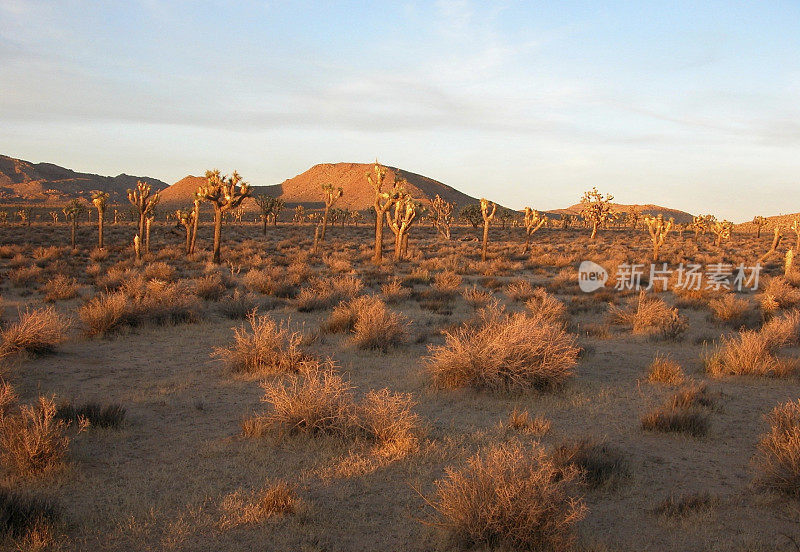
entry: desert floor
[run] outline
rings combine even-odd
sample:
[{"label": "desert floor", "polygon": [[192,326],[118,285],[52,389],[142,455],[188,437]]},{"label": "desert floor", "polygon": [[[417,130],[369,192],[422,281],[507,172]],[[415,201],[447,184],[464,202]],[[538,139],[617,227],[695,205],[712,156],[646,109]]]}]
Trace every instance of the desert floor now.
[{"label": "desert floor", "polygon": [[[761,291],[736,294],[749,303],[746,312],[732,321],[721,320],[708,303],[722,294],[709,291],[683,297],[667,292],[656,294],[685,318],[689,328],[676,339],[658,339],[609,322],[609,303],[625,308],[636,303],[637,293],[613,290],[613,273],[621,262],[649,263],[650,245],[645,229],[604,229],[592,243],[586,229],[542,229],[533,236],[531,252],[523,253],[524,229],[491,229],[488,261],[480,262],[479,229],[455,227],[452,241],[440,240],[428,225],[411,228],[408,261],[392,263],[391,231],[386,230],[385,262],[371,264],[371,227],[332,227],[318,254],[310,252],[314,227],[279,224],[262,237],[260,226],[227,224],[223,229],[223,265],[210,265],[210,227],[202,226],[198,254],[188,260],[183,252],[183,234],[170,226],[155,225],[151,252],[140,265],[132,261],[132,225],[106,226],[107,255],[95,253],[96,228],[83,223],[76,252],[69,249],[69,229],[65,224],[0,227],[2,324],[12,325],[24,310],[52,305],[73,320],[67,339],[50,354],[8,359],[2,372],[25,403],[54,394],[57,402],[120,404],[128,413],[120,428],[72,430],[66,469],[37,479],[4,474],[4,486],[56,501],[62,514],[49,547],[67,550],[446,550],[458,547],[436,523],[436,514],[423,497],[431,498],[447,467],[463,465],[475,452],[506,441],[540,442],[547,450],[585,438],[611,445],[625,456],[630,473],[606,485],[581,491],[588,513],[577,525],[577,550],[795,550],[800,538],[798,502],[754,486],[756,445],[769,426],[764,418],[776,405],[800,397],[798,377],[710,376],[702,357],[743,328],[762,325]],[[227,347],[251,306],[304,335],[302,350],[318,358],[332,358],[361,394],[381,388],[412,394],[424,431],[416,449],[398,457],[381,456],[364,444],[328,436],[243,437],[241,421],[264,410],[260,376],[233,375],[212,353],[215,347]],[[510,312],[524,310],[524,302],[509,296],[507,286],[521,279],[546,289],[567,306],[567,327],[582,348],[573,378],[556,390],[509,393],[433,387],[427,367],[430,348],[444,344],[443,332],[474,318],[477,309],[459,293],[474,286],[487,291]],[[190,295],[194,280],[216,272],[225,286],[219,300],[200,299],[195,322],[126,326],[103,336],[88,336],[78,310],[94,296],[136,273],[180,283]],[[381,295],[381,286],[396,276],[412,295],[388,306],[408,319],[407,340],[384,351],[356,348],[348,335],[319,331],[334,306],[298,312],[295,295],[315,276],[330,278],[357,277],[365,284],[360,293]],[[644,431],[640,418],[669,398],[677,387],[647,382],[647,368],[657,355],[670,355],[691,379],[706,384],[715,404],[705,412],[710,425],[705,436]],[[673,267],[680,262],[751,264],[769,248],[772,235],[737,234],[717,248],[709,236],[669,235],[661,257]],[[295,486],[300,505],[295,513],[231,527],[221,522],[230,493],[256,491],[279,479]],[[577,288],[577,264],[591,259],[610,269],[612,280],[604,289],[587,295]],[[515,408],[551,421],[551,429],[541,437],[516,431],[506,423]],[[46,303],[47,284],[59,273],[76,280],[78,297]],[[673,516],[653,511],[667,498],[703,496],[702,505]],[[433,277],[445,271],[463,278],[455,292],[436,292]],[[245,279],[250,269],[263,269],[273,281],[259,292]],[[782,246],[762,276],[762,288],[772,275],[783,275]]]}]

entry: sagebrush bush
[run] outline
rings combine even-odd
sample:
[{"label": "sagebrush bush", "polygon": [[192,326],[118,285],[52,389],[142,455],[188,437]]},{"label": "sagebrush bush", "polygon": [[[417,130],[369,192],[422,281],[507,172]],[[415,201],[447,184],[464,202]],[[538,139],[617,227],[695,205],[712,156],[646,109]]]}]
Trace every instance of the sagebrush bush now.
[{"label": "sagebrush bush", "polygon": [[533,289],[525,304],[527,309],[535,316],[554,322],[566,322],[567,310],[565,305],[560,301],[550,294],[543,288],[538,287]]},{"label": "sagebrush bush", "polygon": [[69,438],[66,434],[67,424],[56,418],[56,406],[52,398],[40,397],[35,405],[14,405],[6,406],[0,417],[0,457],[7,469],[22,477],[31,477],[63,468],[69,444]]},{"label": "sagebrush bush", "polygon": [[379,450],[384,456],[398,457],[403,456],[416,449],[420,430],[420,418],[412,409],[416,405],[410,393],[393,393],[387,389],[369,391],[358,405],[356,410],[357,422],[368,438],[376,442]]},{"label": "sagebrush bush", "polygon": [[613,304],[609,306],[610,322],[631,327],[633,335],[643,335],[671,340],[676,340],[685,332],[688,326],[684,317],[680,316],[677,308],[671,308],[660,298],[642,291],[639,295],[635,307],[631,306],[627,309],[620,308]]},{"label": "sagebrush bush", "polygon": [[452,271],[445,271],[435,274],[434,276],[432,285],[435,290],[441,293],[455,295],[460,289],[462,282],[462,277],[458,274]]},{"label": "sagebrush bush", "polygon": [[435,524],[445,529],[462,546],[482,546],[527,550],[569,550],[575,541],[574,525],[585,516],[586,508],[577,494],[576,484],[579,474],[578,468],[558,466],[538,444],[529,449],[513,442],[494,447],[469,459],[466,466],[459,468],[447,468],[445,477],[435,483],[437,492],[429,501],[438,514]]},{"label": "sagebrush bush", "polygon": [[374,296],[368,295],[362,295],[340,303],[336,306],[322,326],[322,331],[334,333],[351,332],[353,329],[360,313],[371,305],[381,303],[381,300]]},{"label": "sagebrush bush", "polygon": [[254,310],[247,318],[248,326],[241,326],[234,329],[233,343],[228,347],[216,347],[211,356],[223,362],[231,372],[251,375],[255,374],[260,375],[277,374],[298,371],[302,363],[307,357],[300,348],[303,335],[292,331],[284,324],[279,325],[270,317],[265,315],[259,316]]},{"label": "sagebrush bush", "polygon": [[408,323],[406,317],[399,313],[390,311],[381,300],[360,305],[352,329],[353,333],[352,339],[356,346],[362,349],[375,349],[386,350],[402,343],[406,340]]},{"label": "sagebrush bush", "polygon": [[750,330],[742,331],[738,335],[728,338],[723,336],[717,349],[704,357],[704,362],[707,372],[714,377],[720,377],[732,375],[747,375],[783,377],[793,373],[797,367],[797,360],[789,358],[779,358],[776,354],[781,347],[787,344],[787,339],[794,339],[790,334],[792,323],[776,319],[767,324],[759,331]]},{"label": "sagebrush bush", "polygon": [[542,436],[548,433],[551,427],[551,421],[543,417],[539,416],[532,418],[527,410],[521,410],[515,407],[509,415],[507,422],[504,424],[505,428],[527,434],[538,436]]},{"label": "sagebrush bush", "polygon": [[195,295],[199,298],[212,301],[218,301],[224,294],[226,290],[225,286],[220,275],[215,273],[210,273],[193,280],[193,290]]},{"label": "sagebrush bush", "polygon": [[360,293],[363,288],[363,282],[357,278],[348,276],[333,278],[311,278],[308,286],[301,289],[295,300],[295,305],[298,311],[305,312],[329,308],[346,299],[354,297]]},{"label": "sagebrush bush", "polygon": [[463,289],[461,293],[462,296],[467,303],[476,308],[480,308],[489,304],[492,299],[492,294],[485,290],[477,287],[477,285],[472,285],[474,286]]},{"label": "sagebrush bush", "polygon": [[738,298],[732,293],[727,293],[720,298],[709,300],[709,306],[718,320],[733,324],[742,323],[746,318],[750,311],[750,303],[747,299]]},{"label": "sagebrush bush", "polygon": [[399,303],[409,298],[411,294],[411,289],[405,287],[399,279],[395,277],[393,279],[381,286],[381,294],[384,301],[388,303]]},{"label": "sagebrush bush", "polygon": [[669,385],[679,385],[685,382],[686,377],[680,365],[668,356],[657,355],[648,368],[648,381],[652,383],[661,383]]},{"label": "sagebrush bush", "polygon": [[11,324],[0,332],[0,359],[17,353],[40,354],[52,352],[57,344],[63,342],[66,338],[70,323],[69,319],[61,315],[52,307],[47,307],[40,309],[27,310],[20,313],[18,322]]},{"label": "sagebrush bush", "polygon": [[475,324],[465,324],[453,332],[445,332],[446,345],[432,347],[426,364],[436,386],[447,388],[471,387],[496,391],[509,391],[531,389],[547,390],[558,386],[574,375],[574,368],[579,350],[574,336],[566,332],[563,326],[545,318],[521,313],[507,314],[495,307],[486,307]]},{"label": "sagebrush bush", "polygon": [[45,293],[45,301],[52,302],[71,299],[77,297],[80,287],[75,278],[66,276],[62,274],[58,274],[53,279],[49,280],[44,284],[43,289]]},{"label": "sagebrush bush", "polygon": [[514,301],[524,302],[532,298],[535,290],[528,280],[516,280],[508,285],[506,288],[506,293],[508,297]]},{"label": "sagebrush bush", "polygon": [[758,482],[766,488],[795,497],[800,497],[800,398],[796,401],[790,401],[776,406],[766,418],[770,426],[769,431],[761,437],[758,446],[758,451],[755,460],[755,465],[759,473]]},{"label": "sagebrush bush", "polygon": [[677,408],[670,405],[666,405],[654,409],[641,418],[641,424],[642,428],[649,431],[662,432],[687,433],[692,436],[697,437],[703,436],[708,432],[709,422],[707,413],[700,409],[696,408]]},{"label": "sagebrush bush", "polygon": [[235,491],[225,496],[220,506],[222,514],[219,524],[221,529],[225,530],[241,526],[259,523],[276,516],[292,515],[296,512],[300,504],[295,487],[284,481],[280,480],[266,485],[261,489],[255,492]]}]

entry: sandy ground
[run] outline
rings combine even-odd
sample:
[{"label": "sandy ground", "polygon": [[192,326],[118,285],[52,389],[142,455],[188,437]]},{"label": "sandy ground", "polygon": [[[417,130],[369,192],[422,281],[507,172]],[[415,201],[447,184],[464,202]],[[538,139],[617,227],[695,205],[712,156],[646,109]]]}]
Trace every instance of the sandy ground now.
[{"label": "sandy ground", "polygon": [[[583,349],[575,377],[559,392],[509,395],[433,389],[424,367],[428,346],[444,343],[438,330],[468,319],[474,310],[459,296],[453,302],[450,316],[423,310],[413,298],[393,307],[411,319],[409,343],[384,353],[357,350],[341,335],[322,335],[306,347],[313,354],[333,357],[360,392],[382,388],[412,393],[428,432],[417,453],[392,462],[372,457],[368,451],[332,438],[247,439],[240,436],[240,421],[263,408],[258,379],[231,376],[210,355],[212,348],[228,344],[237,321],[222,317],[210,301],[202,322],[162,327],[138,327],[107,338],[87,338],[78,324],[54,354],[15,362],[6,375],[25,401],[42,394],[73,402],[119,403],[128,410],[122,429],[90,429],[74,438],[67,471],[51,479],[13,483],[59,502],[65,515],[57,546],[77,550],[445,550],[452,546],[436,527],[420,522],[433,515],[416,490],[429,494],[447,466],[457,466],[483,447],[514,438],[532,442],[537,438],[510,434],[499,426],[516,406],[552,420],[552,429],[540,440],[547,448],[582,437],[607,440],[629,456],[632,476],[611,487],[585,493],[588,515],[578,526],[580,550],[795,550],[791,538],[800,541],[798,503],[754,489],[752,460],[757,442],[767,425],[763,418],[776,404],[800,397],[799,379],[711,378],[704,372],[700,356],[721,336],[735,330],[710,320],[706,310],[681,308],[690,323],[686,337],[677,343],[653,341],[615,327],[604,337],[592,337],[580,328],[605,322],[606,306],[602,300],[571,316],[570,325]],[[646,383],[646,369],[657,353],[669,353],[693,379],[707,383],[711,392],[719,395],[707,437],[644,432],[639,425],[642,414],[665,400],[675,388]],[[255,490],[279,478],[296,484],[303,506],[299,514],[225,531],[219,527],[221,500],[236,489]],[[533,256],[565,254],[571,267],[583,254],[605,259],[633,244],[632,255],[647,254],[644,231],[601,231],[599,245],[591,246],[583,230],[540,232]],[[312,228],[272,227],[266,242],[256,226],[224,230],[233,249],[238,233],[268,257],[306,248]],[[66,227],[0,228],[0,244],[20,244],[27,259],[36,246],[67,242]],[[677,519],[654,515],[651,508],[668,496],[707,491],[717,502],[712,508]],[[357,275],[369,267],[360,252],[369,248],[369,229],[332,228],[328,252],[347,251]],[[756,242],[749,236],[737,236],[720,251],[704,242],[699,258],[752,259],[768,248],[769,235]],[[17,307],[41,305],[39,283],[17,286],[3,278],[4,321],[14,321]],[[311,336],[330,311],[300,313],[286,299],[268,313]],[[540,285],[552,280],[561,268],[528,266],[523,260],[490,276],[504,282],[524,277]],[[425,241],[411,241],[415,261],[386,269],[402,275],[436,254],[438,243],[430,228],[414,229]],[[495,231],[493,256],[512,251],[519,256],[522,231]],[[104,270],[129,254],[120,246],[130,227],[114,227],[107,232],[113,255],[101,263]],[[453,246],[470,252],[469,264],[477,267],[478,246],[472,228],[459,228]],[[71,314],[96,291],[86,284],[81,298],[57,303],[58,310]],[[687,235],[668,251],[676,260],[694,253]],[[179,268],[178,276],[203,270],[178,259],[165,259]],[[80,272],[89,261],[84,257],[66,267],[87,282],[92,281]],[[581,294],[568,287],[555,294],[567,304]],[[477,268],[465,270],[465,285],[483,279]],[[180,244],[181,236],[163,233],[158,239]],[[87,250],[93,233],[83,226],[82,240]],[[9,259],[0,259],[5,277],[10,272]],[[515,308],[500,290],[496,296]]]}]

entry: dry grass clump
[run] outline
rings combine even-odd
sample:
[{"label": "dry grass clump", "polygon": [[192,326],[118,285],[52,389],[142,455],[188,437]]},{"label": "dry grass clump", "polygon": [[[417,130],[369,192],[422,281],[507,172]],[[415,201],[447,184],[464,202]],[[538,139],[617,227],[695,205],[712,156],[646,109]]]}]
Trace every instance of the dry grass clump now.
[{"label": "dry grass clump", "polygon": [[44,284],[43,289],[45,296],[45,301],[52,302],[63,300],[68,300],[77,297],[80,287],[75,278],[61,274],[57,274],[53,279],[49,280]]},{"label": "dry grass clump", "polygon": [[435,274],[432,285],[435,290],[442,293],[454,295],[457,294],[462,284],[462,277],[458,274],[452,271],[446,271]]},{"label": "dry grass clump", "polygon": [[710,300],[708,304],[717,319],[723,322],[734,324],[738,324],[744,322],[750,312],[750,303],[747,299],[738,298],[732,293],[728,293],[719,298]]},{"label": "dry grass clump", "polygon": [[794,359],[777,357],[777,354],[782,347],[797,343],[800,326],[800,313],[793,311],[782,317],[773,319],[763,326],[760,331],[746,330],[731,338],[722,337],[719,347],[704,358],[705,367],[709,374],[716,377],[731,375],[750,375],[780,377],[785,377],[796,371],[798,362]]},{"label": "dry grass clump", "polygon": [[589,439],[583,439],[570,443],[565,443],[556,448],[552,453],[552,457],[556,465],[564,467],[570,466],[579,469],[581,481],[592,489],[618,482],[630,476],[630,463],[626,454],[619,449],[605,442],[599,442]]},{"label": "dry grass clump", "polygon": [[694,492],[678,496],[676,495],[671,495],[656,505],[652,510],[653,514],[679,518],[694,514],[698,512],[712,509],[719,503],[719,499],[711,496],[707,491],[703,492]]},{"label": "dry grass clump", "polygon": [[708,432],[709,424],[708,410],[714,408],[715,401],[708,393],[705,384],[691,384],[679,390],[663,405],[652,410],[640,419],[642,428],[649,431],[662,432],[685,433],[695,437],[702,437]]},{"label": "dry grass clump", "polygon": [[783,309],[794,306],[800,305],[800,291],[789,283],[783,277],[778,276],[768,279],[762,293],[760,294],[759,299],[765,311],[769,312],[773,312],[779,309]]},{"label": "dry grass clump", "polygon": [[648,368],[648,381],[651,383],[660,383],[670,385],[680,385],[686,381],[686,377],[680,365],[668,356],[657,355]]},{"label": "dry grass clump", "polygon": [[210,273],[193,280],[192,284],[193,292],[198,298],[211,301],[218,301],[224,295],[226,288],[220,275],[216,273]]},{"label": "dry grass clump", "polygon": [[551,427],[551,421],[541,416],[531,418],[528,410],[521,410],[515,407],[510,414],[503,427],[525,434],[536,436],[542,436],[548,433]]},{"label": "dry grass clump", "polygon": [[38,281],[42,278],[43,272],[42,268],[36,265],[33,265],[25,267],[20,267],[11,271],[8,275],[9,280],[17,287],[27,286]]},{"label": "dry grass clump", "polygon": [[714,409],[716,406],[716,400],[708,391],[707,386],[703,383],[695,383],[694,382],[686,385],[675,392],[670,398],[667,403],[670,408],[686,410],[696,408]]},{"label": "dry grass clump", "polygon": [[446,342],[444,346],[432,347],[427,363],[436,386],[447,388],[471,387],[481,389],[510,391],[532,389],[547,390],[558,386],[574,375],[573,370],[579,350],[574,336],[566,332],[562,325],[543,318],[522,313],[507,314],[496,307],[486,307],[475,324],[465,324],[453,332],[445,332]]},{"label": "dry grass clump", "polygon": [[679,315],[678,309],[669,307],[663,300],[658,297],[650,295],[643,291],[638,296],[635,309],[631,308],[625,309],[613,305],[609,305],[610,322],[631,327],[633,335],[644,335],[666,339],[677,339],[684,333],[688,326],[684,318]]},{"label": "dry grass clump", "polygon": [[89,300],[79,311],[79,316],[86,326],[88,335],[104,335],[125,326],[136,326],[146,323],[160,325],[198,321],[201,317],[201,308],[197,297],[179,283],[169,283],[157,280],[152,280],[141,286],[127,285],[117,292],[103,293]]},{"label": "dry grass clump", "polygon": [[222,513],[219,525],[221,529],[226,530],[245,525],[257,524],[274,517],[292,515],[297,512],[301,504],[296,492],[296,487],[284,481],[280,480],[272,484],[268,484],[256,492],[235,491],[225,496],[220,505]]},{"label": "dry grass clump", "polygon": [[367,308],[373,304],[381,303],[380,299],[374,296],[368,295],[354,297],[348,301],[343,301],[336,306],[322,326],[322,331],[333,333],[351,332],[362,310]]},{"label": "dry grass clump", "polygon": [[257,292],[276,297],[291,297],[295,292],[295,287],[280,268],[275,267],[271,269],[252,269],[247,272],[243,278],[243,283],[248,290]]},{"label": "dry grass clump", "polygon": [[461,295],[468,304],[475,308],[480,308],[489,304],[492,299],[492,294],[484,289],[476,287],[478,286],[473,284],[473,286],[462,290]]},{"label": "dry grass clump", "polygon": [[575,495],[579,472],[578,468],[558,466],[538,444],[529,449],[517,443],[507,443],[492,448],[469,459],[466,466],[459,468],[447,467],[445,478],[436,482],[436,496],[428,501],[438,515],[433,524],[443,527],[461,547],[480,545],[494,548],[529,550],[568,550],[573,546],[575,539],[574,525],[585,516],[586,508],[581,498]]},{"label": "dry grass clump", "polygon": [[232,319],[245,319],[255,309],[259,306],[257,298],[252,293],[242,293],[239,289],[235,289],[232,294],[219,301],[216,307],[221,314],[227,318]]},{"label": "dry grass clump", "polygon": [[17,475],[24,477],[36,476],[57,470],[63,467],[69,444],[69,438],[66,434],[66,423],[56,418],[56,406],[52,399],[40,397],[35,405],[18,405],[12,388],[4,382],[0,391],[0,457],[3,461],[3,465]]},{"label": "dry grass clump", "polygon": [[70,326],[70,320],[59,314],[52,306],[47,308],[28,310],[20,313],[18,322],[8,326],[0,332],[1,341],[0,346],[0,359],[17,353],[40,354],[52,352],[57,344],[63,342],[66,338],[66,334]]},{"label": "dry grass clump", "polygon": [[61,420],[68,424],[83,425],[88,425],[89,427],[108,428],[119,428],[124,421],[126,414],[126,409],[122,406],[118,404],[114,404],[102,405],[98,403],[90,402],[80,405],[76,405],[65,403],[58,406],[55,416],[56,419]]},{"label": "dry grass clump", "polygon": [[361,349],[375,349],[386,350],[397,345],[404,343],[407,337],[407,329],[408,323],[406,317],[399,313],[390,311],[382,301],[378,300],[360,306],[353,327],[352,339],[354,344]]},{"label": "dry grass clump", "polygon": [[381,286],[381,293],[383,300],[387,303],[399,303],[408,299],[411,294],[411,289],[403,285],[402,281],[395,277]]},{"label": "dry grass clump", "polygon": [[534,315],[553,322],[563,322],[566,320],[567,312],[566,306],[543,288],[535,288],[530,295],[525,304],[527,309]]},{"label": "dry grass clump", "polygon": [[253,375],[279,374],[296,371],[307,357],[300,349],[302,334],[290,331],[287,325],[279,325],[269,316],[258,316],[254,310],[247,318],[249,327],[243,326],[234,329],[233,344],[228,347],[218,347],[213,350],[212,357],[217,358],[233,373]]},{"label": "dry grass clump", "polygon": [[508,297],[514,301],[523,302],[532,298],[535,290],[528,280],[516,280],[508,285],[505,290]]},{"label": "dry grass clump", "polygon": [[[59,519],[59,511],[54,502],[27,495],[4,488],[0,488],[0,538],[7,539],[23,543],[35,534],[44,532]],[[20,545],[19,550],[34,550],[37,548],[24,548]]]},{"label": "dry grass clump", "polygon": [[329,308],[346,299],[354,297],[360,293],[363,288],[363,282],[357,278],[349,276],[333,278],[314,278],[310,280],[309,286],[302,289],[295,299],[295,305],[298,311],[305,312]]},{"label": "dry grass clump", "polygon": [[766,418],[770,426],[769,432],[762,436],[758,445],[758,452],[754,462],[759,473],[758,482],[765,488],[795,497],[800,497],[800,399],[796,401],[790,401],[776,406]]},{"label": "dry grass clump", "polygon": [[411,410],[415,403],[410,394],[392,393],[386,389],[369,392],[360,403],[355,399],[353,386],[338,373],[330,363],[317,364],[308,363],[299,374],[292,374],[281,380],[275,380],[262,383],[265,394],[261,401],[268,405],[267,412],[243,422],[243,432],[246,437],[257,437],[272,433],[280,436],[302,433],[313,435],[326,434],[348,439],[365,440],[374,443],[381,454],[394,457],[403,455],[416,448],[420,430],[418,416]]},{"label": "dry grass clump", "polygon": [[142,273],[146,280],[158,280],[166,282],[169,282],[173,280],[175,276],[175,269],[166,263],[161,261],[149,263],[144,267]]}]

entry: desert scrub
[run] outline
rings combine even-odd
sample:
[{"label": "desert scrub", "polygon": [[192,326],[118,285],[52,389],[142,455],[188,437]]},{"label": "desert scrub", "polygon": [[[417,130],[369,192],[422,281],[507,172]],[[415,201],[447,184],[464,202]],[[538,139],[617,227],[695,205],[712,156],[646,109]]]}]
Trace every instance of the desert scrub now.
[{"label": "desert scrub", "polygon": [[0,359],[19,353],[40,354],[52,352],[56,345],[64,341],[70,325],[70,320],[59,314],[52,306],[41,309],[26,310],[20,313],[18,322],[11,324],[0,332]]},{"label": "desert scrub", "polygon": [[248,290],[272,296],[281,297],[290,297],[294,292],[295,288],[288,279],[286,274],[279,268],[275,267],[271,269],[251,269],[243,278],[243,284]]},{"label": "desert scrub", "polygon": [[237,490],[225,496],[220,505],[222,515],[219,524],[220,529],[226,530],[245,525],[258,524],[270,518],[295,514],[302,503],[297,495],[295,486],[291,485],[285,481],[280,480],[271,484],[267,484],[262,489],[252,492]]},{"label": "desert scrub", "polygon": [[348,276],[332,278],[312,278],[307,286],[302,289],[295,299],[295,305],[298,311],[303,312],[325,309],[337,304],[343,300],[354,297],[360,293],[363,287],[363,282],[357,278]]},{"label": "desert scrub", "polygon": [[480,308],[489,304],[493,297],[491,293],[483,289],[477,287],[477,284],[462,290],[461,294],[464,300],[470,305],[475,308]]},{"label": "desert scrub", "polygon": [[634,335],[644,335],[669,340],[678,340],[688,327],[686,320],[679,313],[677,308],[672,308],[659,298],[642,291],[639,295],[635,307],[632,305],[625,309],[609,304],[609,313],[611,323],[630,327]]},{"label": "desert scrub", "polygon": [[267,406],[267,411],[243,422],[243,434],[251,438],[270,434],[281,436],[303,433],[313,435],[326,434],[350,440],[360,440],[374,443],[377,451],[386,456],[401,456],[416,448],[420,431],[419,417],[411,410],[415,403],[410,394],[393,393],[388,390],[371,391],[360,401],[356,400],[353,386],[338,373],[330,361],[321,364],[309,363],[303,366],[301,372],[283,378],[261,383],[265,393],[262,400]]},{"label": "desert scrub", "polygon": [[308,358],[300,349],[302,334],[290,331],[287,324],[278,325],[273,319],[266,315],[258,316],[254,310],[247,316],[247,326],[240,326],[234,329],[233,344],[228,347],[218,347],[213,350],[212,357],[218,359],[233,373],[256,375],[278,374],[300,370],[301,363]]},{"label": "desert scrub", "polygon": [[27,478],[40,475],[60,469],[64,466],[70,440],[66,433],[67,424],[56,418],[56,406],[51,398],[40,397],[35,405],[18,405],[12,389],[7,384],[3,384],[0,395],[0,455],[6,468],[16,475]]},{"label": "desert scrub", "polygon": [[543,288],[539,288],[533,289],[525,304],[527,309],[535,316],[557,323],[562,323],[566,321],[567,317],[567,311],[566,306]]},{"label": "desert scrub", "polygon": [[216,273],[210,273],[193,280],[191,285],[194,293],[198,298],[211,301],[218,301],[224,295],[226,288],[220,275]]},{"label": "desert scrub", "polygon": [[[44,531],[57,522],[60,516],[55,503],[48,500],[41,499],[4,488],[0,488],[0,539],[9,539],[17,544],[24,543],[31,535]],[[27,549],[19,545],[18,550],[25,550]],[[36,550],[32,547],[27,550]]]},{"label": "desert scrub", "polygon": [[710,300],[708,304],[716,319],[722,322],[734,325],[743,323],[750,312],[750,303],[747,299],[738,298],[732,293],[727,293],[721,297]]},{"label": "desert scrub", "polygon": [[80,287],[74,277],[69,277],[62,274],[58,274],[53,279],[49,280],[43,286],[43,290],[45,294],[45,302],[52,302],[71,299],[77,297]]},{"label": "desert scrub", "polygon": [[377,349],[385,351],[406,341],[408,321],[402,314],[390,311],[381,300],[369,304],[363,305],[358,312],[353,328],[352,342],[360,349]]},{"label": "desert scrub", "polygon": [[579,350],[574,336],[566,332],[562,325],[542,317],[520,313],[508,314],[496,307],[488,307],[481,312],[476,323],[465,324],[453,332],[445,332],[446,345],[431,347],[430,356],[425,360],[435,386],[443,388],[455,388],[470,387],[495,391],[517,391],[530,389],[547,390],[557,387],[574,375],[574,368]]},{"label": "desert scrub", "polygon": [[514,301],[520,302],[524,302],[530,299],[533,295],[534,289],[528,280],[516,280],[508,285],[505,290],[508,297]]},{"label": "desert scrub", "polygon": [[451,295],[456,295],[461,287],[462,281],[462,277],[457,273],[450,271],[444,271],[434,275],[432,286],[435,290],[441,293]]},{"label": "desert scrub", "polygon": [[459,547],[469,547],[478,545],[526,550],[568,550],[573,546],[575,539],[574,525],[585,516],[586,510],[582,499],[577,496],[577,484],[580,473],[575,467],[557,465],[538,444],[528,449],[517,443],[511,442],[491,448],[470,458],[465,466],[460,468],[448,467],[444,478],[435,482],[436,494],[427,500],[437,514],[432,523],[446,530]]},{"label": "desert scrub", "polygon": [[648,367],[648,375],[647,380],[651,383],[660,383],[668,385],[679,385],[685,382],[686,377],[680,365],[668,356],[657,355]]},{"label": "desert scrub", "polygon": [[386,303],[399,303],[408,299],[411,294],[411,289],[405,287],[401,281],[396,277],[381,286],[381,296]]},{"label": "desert scrub", "polygon": [[119,428],[124,421],[126,414],[126,409],[122,406],[118,404],[114,404],[102,405],[98,403],[91,402],[79,405],[75,405],[68,403],[63,403],[58,406],[55,416],[55,418],[68,424],[83,425],[90,427],[107,428]]},{"label": "desert scrub", "polygon": [[694,437],[704,436],[709,430],[709,420],[708,411],[715,407],[715,401],[708,393],[705,384],[692,383],[681,388],[675,393],[661,406],[653,409],[642,417],[641,422],[642,429],[649,431],[669,433],[685,433]]},{"label": "desert scrub", "polygon": [[754,461],[758,474],[758,483],[768,489],[796,497],[800,497],[800,400],[783,403],[776,406],[766,418],[770,426],[769,431],[761,437],[758,446],[758,451]]},{"label": "desert scrub", "polygon": [[507,431],[512,430],[521,433],[540,437],[548,433],[551,427],[551,421],[541,416],[531,417],[529,412],[515,407],[509,415],[508,420],[501,424],[501,428]]},{"label": "desert scrub", "polygon": [[627,455],[621,450],[604,441],[597,441],[586,438],[577,441],[562,444],[553,451],[552,457],[556,465],[564,467],[573,467],[578,469],[580,473],[580,480],[590,488],[597,488],[617,483],[630,476],[630,462]]},{"label": "desert scrub", "polygon": [[340,302],[333,310],[326,320],[322,325],[322,331],[330,333],[340,333],[353,331],[355,324],[359,317],[359,315],[364,309],[368,309],[372,305],[382,303],[380,299],[374,296],[368,295],[354,297],[347,301]]}]

